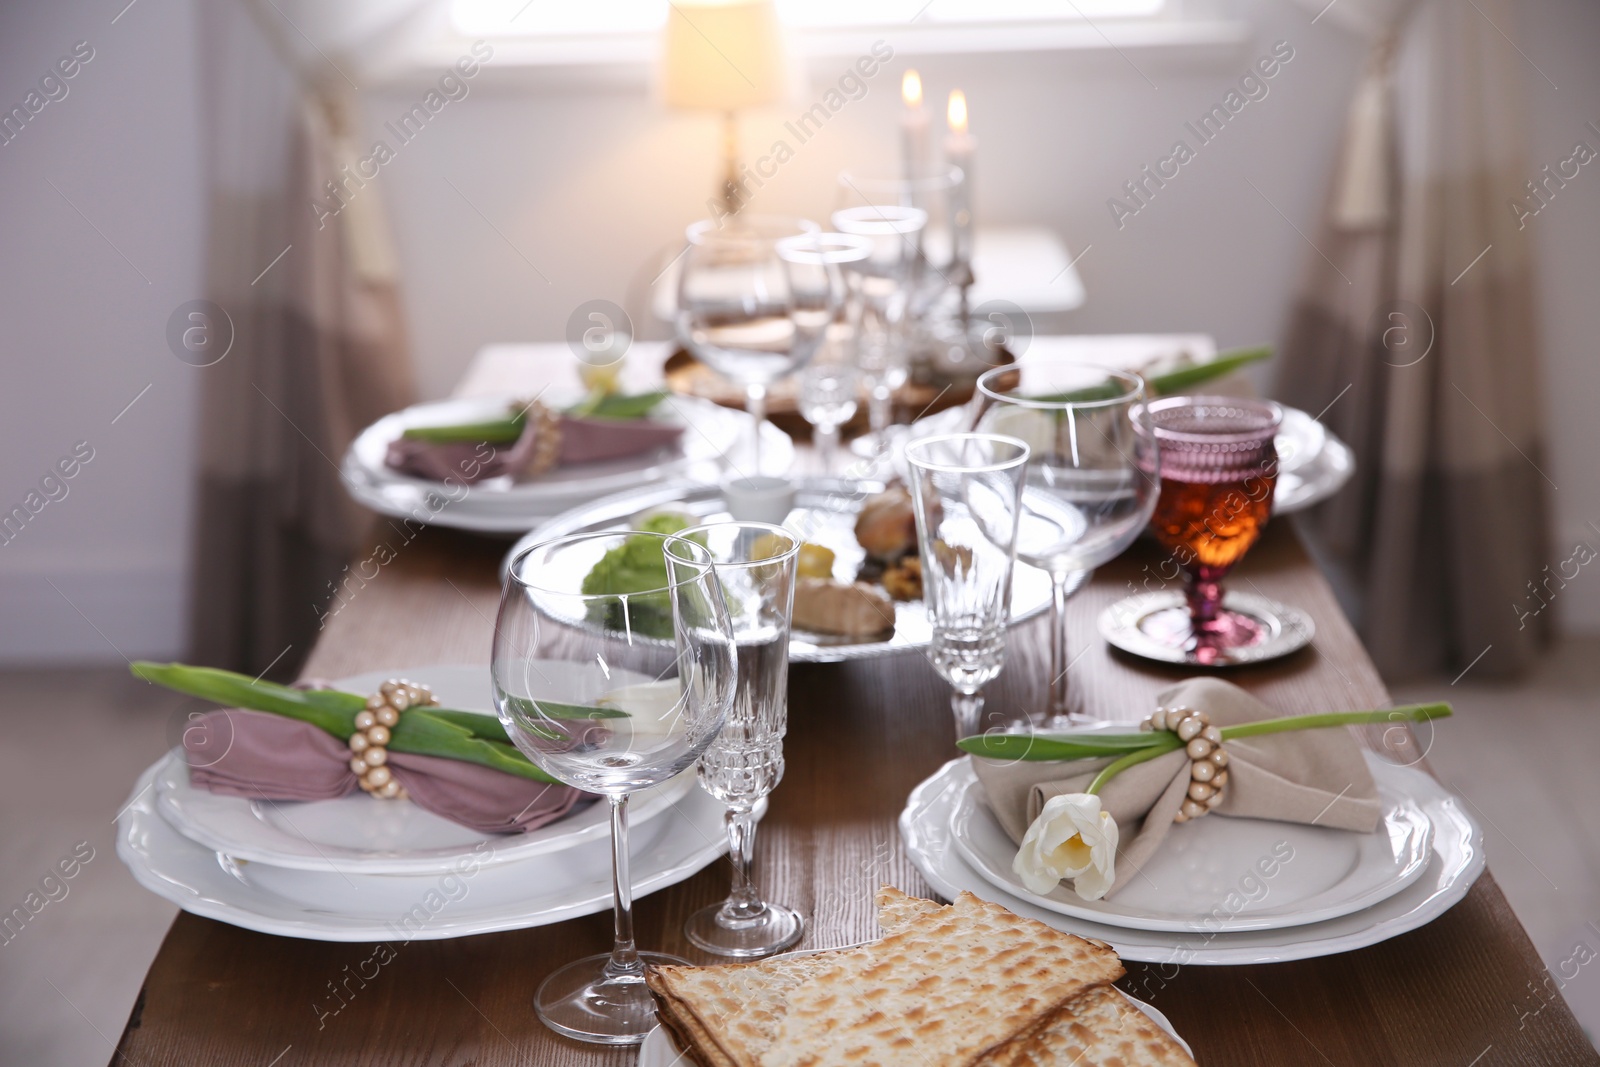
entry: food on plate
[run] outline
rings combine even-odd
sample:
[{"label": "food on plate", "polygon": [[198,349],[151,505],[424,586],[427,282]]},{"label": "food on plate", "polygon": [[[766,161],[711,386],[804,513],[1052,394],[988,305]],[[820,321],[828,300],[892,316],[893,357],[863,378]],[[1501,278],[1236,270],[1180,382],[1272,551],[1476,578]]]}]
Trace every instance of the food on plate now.
[{"label": "food on plate", "polygon": [[848,583],[829,578],[799,578],[794,593],[792,621],[795,628],[812,632],[864,638],[878,635],[893,628],[895,617],[894,604],[882,589],[862,582]]},{"label": "food on plate", "polygon": [[[670,638],[674,635],[670,597],[662,589],[669,583],[662,540],[655,537],[629,536],[619,545],[607,551],[583,578],[580,588],[583,594],[627,595],[627,599],[595,605],[591,610],[597,613],[592,621],[613,629],[628,629],[651,637]],[[695,524],[693,517],[675,512],[658,512],[638,523],[639,533],[674,534]]]},{"label": "food on plate", "polygon": [[706,967],[651,967],[646,981],[657,999],[658,1016],[690,1060],[702,1067],[822,1067],[845,1063],[891,1067],[1081,1067],[1193,1063],[1178,1044],[1109,984],[1125,973],[1114,951],[1103,943],[1067,934],[964,892],[950,907],[913,899],[887,886],[877,895],[883,939],[856,947],[748,964]]},{"label": "food on plate", "polygon": [[921,599],[923,591],[923,581],[922,562],[919,556],[907,555],[885,568],[881,576],[880,581],[885,591],[894,599],[900,601],[908,601]]},{"label": "food on plate", "polygon": [[910,492],[902,485],[896,484],[868,498],[863,504],[854,527],[855,538],[870,558],[890,563],[904,555],[916,552],[917,540],[915,514]]},{"label": "food on plate", "polygon": [[804,541],[800,548],[797,564],[797,576],[804,578],[828,578],[832,576],[836,555],[832,550],[822,545]]}]

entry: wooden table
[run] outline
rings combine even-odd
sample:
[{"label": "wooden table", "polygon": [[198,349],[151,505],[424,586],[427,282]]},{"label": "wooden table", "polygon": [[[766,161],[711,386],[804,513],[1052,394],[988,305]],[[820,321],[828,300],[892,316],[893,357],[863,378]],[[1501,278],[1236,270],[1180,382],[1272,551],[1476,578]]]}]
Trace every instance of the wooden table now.
[{"label": "wooden table", "polygon": [[[395,957],[336,1014],[318,1021],[330,987],[374,954],[374,947],[265,936],[183,913],[177,918],[152,967],[121,1041],[116,1064],[234,1066],[631,1065],[634,1051],[586,1046],[556,1037],[541,1025],[530,1005],[539,981],[561,963],[609,949],[610,919],[606,913],[531,930],[394,946]],[[1323,959],[1259,966],[1161,968],[1133,963],[1123,984],[1165,1011],[1204,1064],[1471,1065],[1600,1063],[1559,995],[1534,1016],[1546,971],[1492,877],[1485,873],[1463,901],[1429,926],[1373,947]],[[768,894],[809,916],[805,947],[838,946],[877,936],[871,895],[881,881],[932,896],[898,842],[897,818],[911,789],[956,753],[946,689],[920,655],[838,665],[797,665],[792,672],[788,769],[759,833],[759,877]],[[332,620],[306,672],[321,677],[447,662],[487,663],[503,544],[431,529],[402,547],[399,534],[385,529],[399,556]],[[1315,645],[1275,664],[1234,673],[1231,677],[1285,712],[1383,707],[1388,697],[1363,649],[1287,522],[1274,525],[1234,581],[1306,609],[1317,624]],[[1154,693],[1184,673],[1113,654],[1092,634],[1099,610],[1143,579],[1148,556],[1138,548],[1102,571],[1072,603],[1072,629],[1083,655],[1074,670],[1091,706],[1123,717],[1149,711]],[[726,894],[729,868],[720,862],[678,885],[642,898],[636,909],[640,945],[705,960],[680,934],[686,916]],[[991,691],[990,708],[1024,707],[1041,698],[1045,676],[1042,619],[1015,631],[1004,675]]]}]

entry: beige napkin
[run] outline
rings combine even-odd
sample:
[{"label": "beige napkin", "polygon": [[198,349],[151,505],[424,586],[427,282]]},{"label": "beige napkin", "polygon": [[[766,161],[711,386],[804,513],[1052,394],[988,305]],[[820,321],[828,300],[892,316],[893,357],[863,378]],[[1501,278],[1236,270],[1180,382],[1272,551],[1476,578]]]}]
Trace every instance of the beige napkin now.
[{"label": "beige napkin", "polygon": [[[1272,819],[1368,833],[1377,828],[1382,814],[1375,784],[1359,746],[1346,726],[1281,733],[1227,742],[1229,781],[1215,815]],[[1154,854],[1169,831],[1185,797],[1190,779],[1188,756],[1181,749],[1121,771],[1100,793],[1103,808],[1116,820],[1121,836],[1116,863],[1117,878],[1107,897],[1114,896]],[[1111,758],[1067,763],[994,760],[974,757],[973,766],[991,808],[1010,837],[1019,843],[1047,800],[1057,795],[1083,792]],[[1218,727],[1275,717],[1280,714],[1235,685],[1213,678],[1195,678],[1158,694],[1159,707],[1185,706],[1205,712]]]}]

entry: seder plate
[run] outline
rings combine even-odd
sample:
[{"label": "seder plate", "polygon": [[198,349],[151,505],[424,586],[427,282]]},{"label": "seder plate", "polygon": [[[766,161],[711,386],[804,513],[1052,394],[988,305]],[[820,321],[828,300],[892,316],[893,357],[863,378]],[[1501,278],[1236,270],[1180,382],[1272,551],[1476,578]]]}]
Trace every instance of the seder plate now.
[{"label": "seder plate", "polygon": [[1261,628],[1263,636],[1255,644],[1224,650],[1213,659],[1202,661],[1195,653],[1162,640],[1160,635],[1188,625],[1184,593],[1174,589],[1126,597],[1105,608],[1098,620],[1099,632],[1108,643],[1127,653],[1156,661],[1195,667],[1229,667],[1259,663],[1289,655],[1311,643],[1316,629],[1310,617],[1301,611],[1259,595],[1233,590],[1224,591],[1223,608],[1251,617]]},{"label": "seder plate", "polygon": [[[503,581],[511,560],[528,547],[551,538],[579,533],[630,530],[641,515],[662,510],[679,510],[693,515],[700,523],[730,519],[719,487],[676,484],[643,491],[614,495],[574,509],[545,522],[516,542],[500,568]],[[796,505],[783,525],[803,539],[824,545],[836,553],[834,577],[851,581],[864,555],[852,531],[862,500],[884,487],[878,482],[848,482],[830,479],[804,479],[797,482]],[[896,602],[896,623],[891,636],[868,641],[796,630],[790,639],[791,662],[829,662],[868,658],[926,648],[931,639],[931,624],[922,600]],[[1051,600],[1051,579],[1047,573],[1018,561],[1013,575],[1012,626],[1047,610]],[[1074,591],[1089,577],[1086,571],[1072,577],[1069,588]]]},{"label": "seder plate", "polygon": [[[286,802],[229,797],[192,787],[182,752],[174,749],[158,766],[153,785],[156,807],[164,819],[187,838],[232,858],[304,871],[397,875],[434,873],[457,861],[483,856],[485,842],[495,845],[482,864],[509,863],[609,838],[609,811],[604,803],[593,802],[544,827],[516,836],[481,833],[429,812],[406,800],[378,800],[359,792],[330,801]],[[431,687],[445,708],[482,711],[493,718],[488,666],[444,665],[373,672],[333,682],[335,688],[358,693],[375,692],[383,680],[400,675]],[[634,794],[629,805],[630,824],[638,827],[664,814],[695,785],[694,775],[681,775],[665,784]]]}]

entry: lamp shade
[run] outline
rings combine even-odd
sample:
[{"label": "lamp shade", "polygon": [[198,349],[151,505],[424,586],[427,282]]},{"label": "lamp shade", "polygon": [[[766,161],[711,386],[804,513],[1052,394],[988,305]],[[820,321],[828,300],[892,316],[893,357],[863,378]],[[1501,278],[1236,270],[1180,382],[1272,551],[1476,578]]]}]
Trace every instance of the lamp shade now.
[{"label": "lamp shade", "polygon": [[772,0],[676,0],[670,7],[664,30],[662,73],[663,98],[669,106],[729,112],[776,102],[784,97],[787,84],[781,29]]}]

